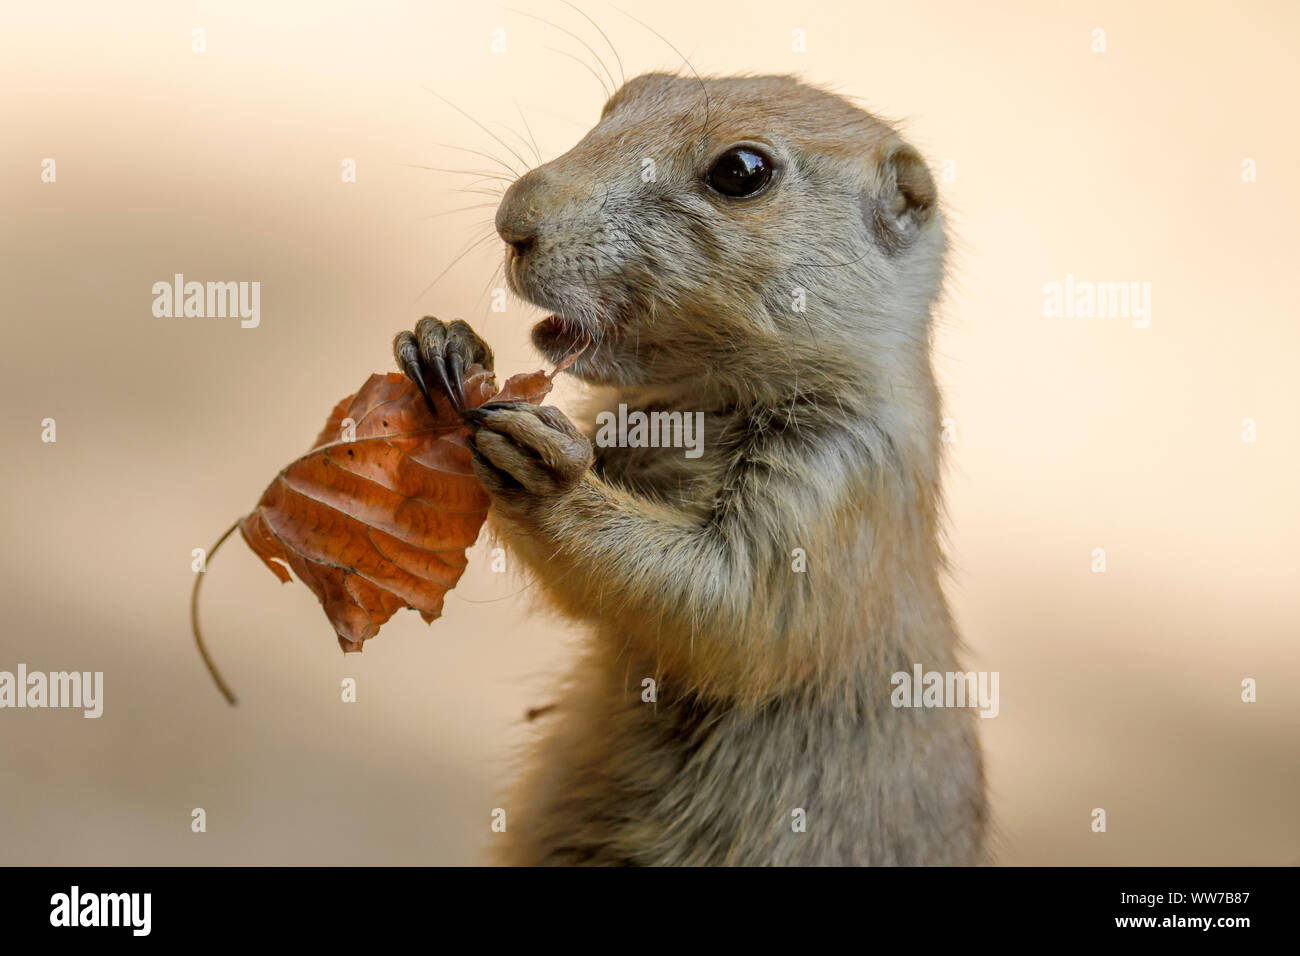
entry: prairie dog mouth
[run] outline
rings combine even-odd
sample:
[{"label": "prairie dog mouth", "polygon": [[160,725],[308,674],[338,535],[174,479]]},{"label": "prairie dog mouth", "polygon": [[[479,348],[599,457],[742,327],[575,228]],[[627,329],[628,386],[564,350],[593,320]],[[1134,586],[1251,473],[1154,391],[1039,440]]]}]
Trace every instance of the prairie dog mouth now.
[{"label": "prairie dog mouth", "polygon": [[552,361],[559,361],[568,356],[588,341],[594,342],[597,338],[589,329],[557,313],[549,315],[533,327],[532,340],[535,347],[546,357]]}]

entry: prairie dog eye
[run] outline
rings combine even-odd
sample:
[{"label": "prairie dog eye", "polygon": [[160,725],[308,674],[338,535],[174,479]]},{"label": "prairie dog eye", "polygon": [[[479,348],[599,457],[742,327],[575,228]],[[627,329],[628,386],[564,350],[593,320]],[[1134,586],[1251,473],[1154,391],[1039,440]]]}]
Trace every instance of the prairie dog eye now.
[{"label": "prairie dog eye", "polygon": [[705,178],[709,186],[719,193],[730,198],[745,198],[753,196],[762,191],[772,179],[773,165],[769,158],[755,149],[747,146],[735,146],[725,152],[714,161]]}]

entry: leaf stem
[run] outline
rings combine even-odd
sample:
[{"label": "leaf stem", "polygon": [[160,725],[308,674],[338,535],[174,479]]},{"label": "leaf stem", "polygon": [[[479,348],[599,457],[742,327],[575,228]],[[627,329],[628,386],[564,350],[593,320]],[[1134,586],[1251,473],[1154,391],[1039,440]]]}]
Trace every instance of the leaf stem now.
[{"label": "leaf stem", "polygon": [[237,701],[235,696],[220,674],[207,649],[202,636],[199,623],[198,608],[199,595],[201,583],[206,574],[206,562],[212,558],[220,547],[239,526],[240,521],[236,520],[220,537],[207,554],[203,571],[196,573],[196,578],[192,593],[191,606],[191,616],[192,630],[198,650],[207,669],[218,689],[231,706],[235,706]]}]

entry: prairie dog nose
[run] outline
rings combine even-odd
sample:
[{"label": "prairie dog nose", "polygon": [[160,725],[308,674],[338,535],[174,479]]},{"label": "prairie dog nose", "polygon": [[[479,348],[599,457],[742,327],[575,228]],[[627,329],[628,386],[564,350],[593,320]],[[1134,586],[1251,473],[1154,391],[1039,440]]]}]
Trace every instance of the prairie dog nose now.
[{"label": "prairie dog nose", "polygon": [[500,234],[515,256],[523,256],[536,244],[536,235],[521,235],[516,233],[503,231],[499,230]]},{"label": "prairie dog nose", "polygon": [[540,169],[535,169],[516,180],[507,191],[498,208],[495,219],[495,225],[499,234],[515,255],[523,256],[536,244],[541,219],[542,195],[547,183]]}]

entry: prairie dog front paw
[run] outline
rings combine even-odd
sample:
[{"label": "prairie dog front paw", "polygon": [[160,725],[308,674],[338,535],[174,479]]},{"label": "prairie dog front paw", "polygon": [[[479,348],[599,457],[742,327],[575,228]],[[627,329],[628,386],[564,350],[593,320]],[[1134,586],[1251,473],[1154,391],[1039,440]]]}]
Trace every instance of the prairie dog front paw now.
[{"label": "prairie dog front paw", "polygon": [[578,484],[590,467],[593,457],[591,444],[559,409],[552,406],[537,406],[522,402],[490,402],[466,413],[466,418],[477,427],[470,441],[475,472],[496,503],[512,516],[519,517],[541,505],[556,501]]},{"label": "prairie dog front paw", "polygon": [[457,412],[463,412],[466,406],[463,382],[465,371],[472,365],[478,365],[490,372],[493,368],[493,352],[465,321],[457,320],[447,323],[432,316],[425,316],[418,322],[414,332],[400,332],[394,340],[394,356],[399,367],[418,387],[432,410],[436,412],[429,389],[430,383],[442,389]]}]

